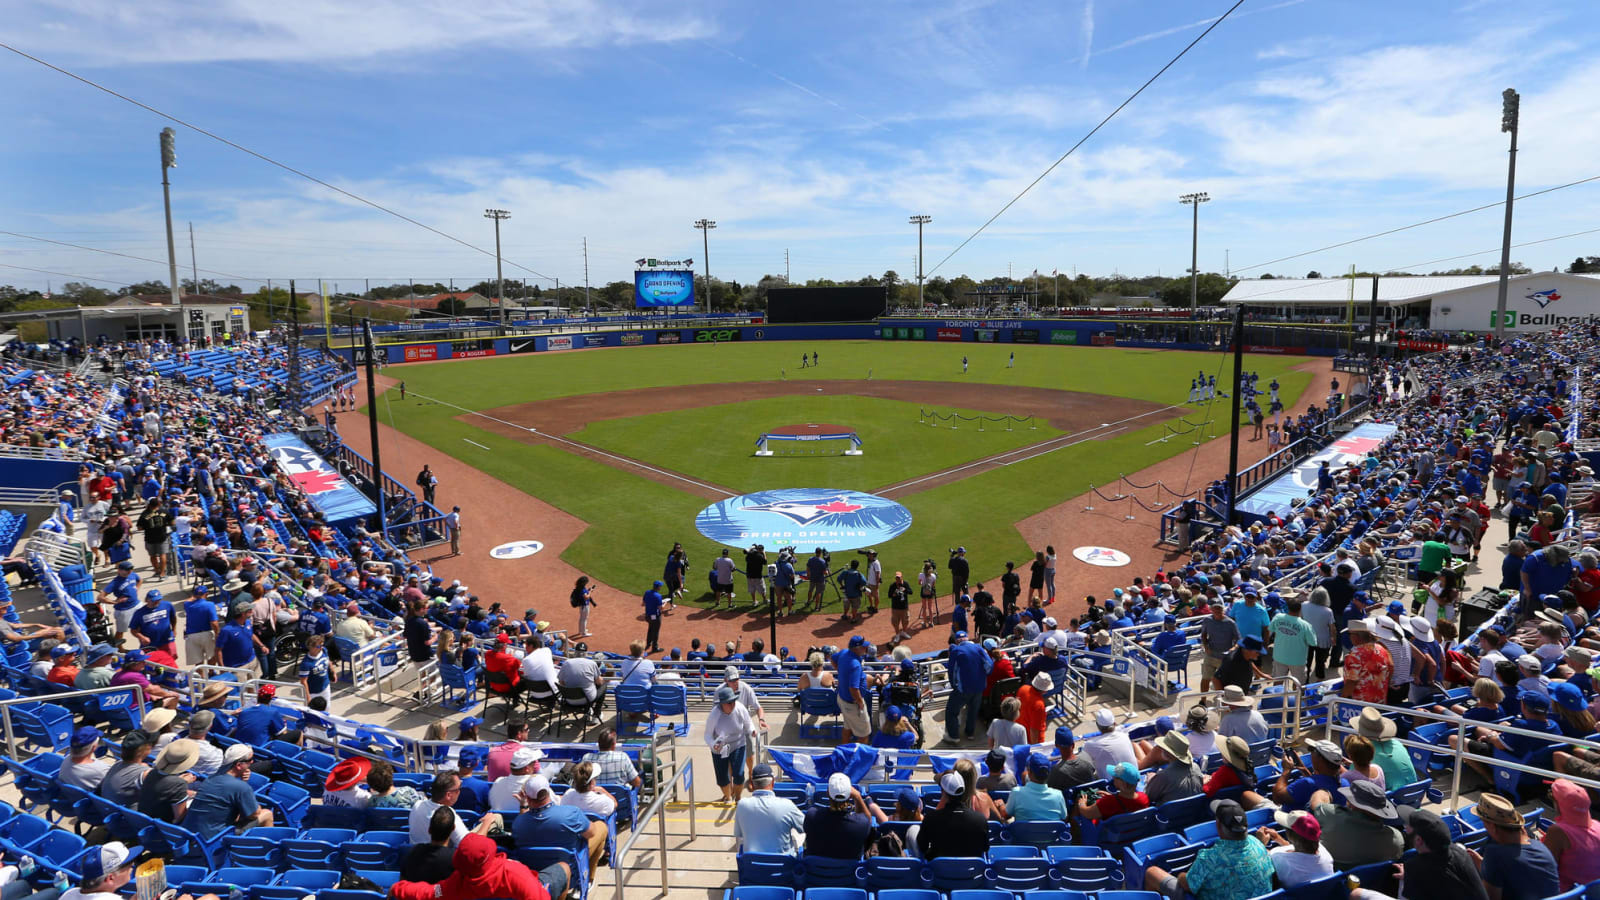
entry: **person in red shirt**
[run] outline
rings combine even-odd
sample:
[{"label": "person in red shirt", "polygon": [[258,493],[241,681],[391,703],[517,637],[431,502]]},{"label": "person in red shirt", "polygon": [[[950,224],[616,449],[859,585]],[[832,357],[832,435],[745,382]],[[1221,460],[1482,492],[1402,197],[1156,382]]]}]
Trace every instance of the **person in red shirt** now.
[{"label": "person in red shirt", "polygon": [[1262,804],[1265,798],[1256,791],[1257,784],[1247,741],[1236,735],[1220,739],[1216,745],[1222,764],[1206,779],[1202,790],[1207,797],[1216,798],[1222,791],[1235,787],[1244,788],[1240,803],[1248,810]]},{"label": "person in red shirt", "polygon": [[495,646],[485,658],[486,683],[489,691],[497,697],[514,697],[522,691],[521,678],[521,660],[509,652],[511,637],[504,632],[495,637]]},{"label": "person in red shirt", "polygon": [[[986,695],[991,693],[998,682],[1016,677],[1014,666],[1012,660],[1002,652],[997,641],[991,638],[984,641],[983,645],[994,662],[987,678],[985,690]],[[997,703],[1000,698],[991,698]]]},{"label": "person in red shirt", "polygon": [[1150,804],[1148,796],[1138,789],[1139,771],[1133,763],[1121,762],[1109,767],[1107,775],[1113,792],[1101,794],[1092,806],[1086,796],[1079,795],[1075,814],[1098,822],[1125,813],[1138,811],[1147,808]]},{"label": "person in red shirt", "polygon": [[535,873],[522,863],[506,858],[492,839],[480,834],[470,834],[462,838],[452,857],[453,874],[438,883],[398,881],[392,886],[388,896],[394,900],[484,900],[491,897],[500,900],[557,900],[565,893],[570,882],[571,871],[565,862],[557,862]]},{"label": "person in red shirt", "polygon": [[1600,609],[1600,558],[1587,551],[1578,555],[1577,560],[1579,567],[1575,579],[1574,592],[1579,604],[1592,619]]},{"label": "person in red shirt", "polygon": [[80,671],[71,645],[62,643],[52,649],[52,667],[46,677],[46,682],[60,684],[68,688],[74,688],[76,676]]},{"label": "person in red shirt", "polygon": [[1394,664],[1386,648],[1375,641],[1367,620],[1351,620],[1346,630],[1351,639],[1352,649],[1345,655],[1343,663],[1343,683],[1340,693],[1344,698],[1379,703],[1386,702]]}]

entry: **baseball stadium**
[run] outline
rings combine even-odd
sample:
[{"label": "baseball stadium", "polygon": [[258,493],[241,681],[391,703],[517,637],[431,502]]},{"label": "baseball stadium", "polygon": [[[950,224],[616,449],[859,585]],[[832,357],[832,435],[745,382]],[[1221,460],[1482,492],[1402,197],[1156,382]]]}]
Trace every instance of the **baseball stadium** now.
[{"label": "baseball stadium", "polygon": [[[1093,158],[1128,113],[1159,102],[1240,129],[1238,109],[1205,106],[1181,76],[1220,92],[1235,65],[1261,79],[1237,94],[1315,113],[1345,95],[1406,131],[1387,94],[1420,91],[1394,64],[1443,47],[1436,22],[1414,23],[1416,47],[1351,31],[1372,53],[1341,62],[1384,87],[1292,74],[1320,65],[1267,24],[1308,13],[1283,3],[1093,44],[1095,8],[1029,29],[1083,32],[1082,80],[1100,54],[1161,52],[1143,86],[1099,85],[1065,127],[1030,93],[1028,126],[1062,145],[1018,167],[993,130],[918,133],[914,154],[897,143],[902,120],[857,114],[832,62],[775,52],[782,24],[751,26],[762,53],[666,11],[493,12],[313,11],[278,69],[223,39],[284,28],[281,10],[184,12],[151,0],[161,62],[126,56],[126,17],[71,19],[104,66],[45,61],[61,23],[29,5],[18,30],[43,56],[0,42],[30,123],[104,133],[160,121],[162,210],[154,212],[154,151],[137,188],[104,180],[131,152],[94,146],[15,183],[0,266],[23,274],[0,297],[0,900],[1600,900],[1600,256],[1544,272],[1512,261],[1512,248],[1574,239],[1594,229],[1513,243],[1513,206],[1597,181],[1535,152],[1534,188],[1515,193],[1520,94],[1501,94],[1511,157],[1505,200],[1486,203],[1441,154],[1364,140],[1362,160],[1427,157],[1394,192],[1255,124],[1227,142],[1276,148],[1214,165],[1217,186],[1254,198],[1220,216],[1222,266],[1201,264],[1201,192],[1181,193],[1183,233],[1144,232],[1144,195],[1186,190],[1204,138],[1146,129]],[[588,135],[673,133],[680,40],[724,51],[706,139],[739,149],[689,161]],[[770,104],[752,78],[855,122],[783,124],[811,159],[793,184],[746,166],[772,129],[727,130]],[[413,31],[504,50],[527,94],[475,100],[457,66],[422,66]],[[651,207],[687,222],[733,175],[729,276],[712,277],[713,219],[694,220],[697,259],[664,259]],[[875,176],[960,210],[930,270],[920,215],[854,181],[889,147],[896,159]],[[600,73],[573,48],[652,75],[625,120],[595,101]],[[1071,239],[1110,275],[1012,270],[1040,233],[1053,249]],[[884,213],[915,239],[914,275],[834,279],[908,255],[861,222]],[[333,277],[378,262],[451,267],[469,258],[471,278]],[[1461,156],[1500,161],[1453,107],[1434,118]],[[436,116],[475,130],[471,151],[417,151]],[[1279,168],[1299,155],[1337,189],[1299,197]],[[918,85],[963,96],[938,122],[1008,103],[996,93]],[[1600,96],[1592,81],[1528,92],[1566,110]],[[305,158],[365,148],[320,170],[253,132],[289,133]],[[1489,230],[1501,247],[1391,268],[1394,260],[1482,243]],[[966,149],[951,181],[925,175],[946,142]],[[975,40],[983,9],[928,13]],[[538,201],[539,218],[487,207],[501,192]],[[790,240],[826,269],[790,283]],[[745,280],[757,244],[784,272]],[[580,245],[582,277],[543,243]],[[1412,270],[1498,254],[1499,267]],[[796,28],[843,47],[840,22]],[[1161,276],[1169,236],[1188,268]],[[467,239],[458,206],[495,241]],[[1136,251],[1155,277],[1116,271]],[[954,70],[968,54],[928,39]],[[177,141],[205,149],[177,170]],[[626,184],[629,222],[606,191]],[[608,101],[644,87],[605,81]],[[236,172],[246,158],[281,184]],[[537,132],[510,120],[539,107]],[[811,206],[847,220],[823,229]]]}]

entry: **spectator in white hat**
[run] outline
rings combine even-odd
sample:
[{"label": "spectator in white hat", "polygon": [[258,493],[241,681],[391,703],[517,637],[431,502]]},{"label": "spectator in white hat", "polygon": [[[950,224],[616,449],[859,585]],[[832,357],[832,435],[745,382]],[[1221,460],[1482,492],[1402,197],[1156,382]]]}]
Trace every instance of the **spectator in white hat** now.
[{"label": "spectator in white hat", "polygon": [[494,810],[518,809],[518,796],[527,780],[538,771],[538,762],[543,756],[542,751],[530,746],[522,746],[511,753],[509,759],[509,773],[496,779],[491,785],[489,792],[489,807]]},{"label": "spectator in white hat", "polygon": [[1082,753],[1095,765],[1096,772],[1103,772],[1117,763],[1126,762],[1137,767],[1137,754],[1127,733],[1117,727],[1115,715],[1108,709],[1100,709],[1095,716],[1095,722],[1099,733],[1088,737],[1083,741]]}]

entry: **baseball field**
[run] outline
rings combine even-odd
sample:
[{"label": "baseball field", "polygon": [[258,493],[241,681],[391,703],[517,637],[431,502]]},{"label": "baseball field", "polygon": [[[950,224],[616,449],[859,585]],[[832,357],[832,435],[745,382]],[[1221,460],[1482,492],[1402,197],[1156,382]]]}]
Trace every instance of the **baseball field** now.
[{"label": "baseball field", "polygon": [[[694,517],[705,506],[731,495],[778,488],[834,488],[875,492],[905,505],[914,518],[910,530],[880,548],[889,568],[915,569],[916,562],[962,544],[979,560],[1031,557],[1015,523],[1089,490],[1196,448],[1195,439],[1227,434],[1228,405],[1186,404],[1190,380],[1201,370],[1226,384],[1232,359],[1224,354],[1109,348],[855,341],[662,346],[580,350],[389,367],[387,378],[406,382],[406,397],[391,388],[377,402],[377,419],[588,524],[560,558],[605,584],[635,594],[657,577],[671,542],[682,541],[697,565],[689,587],[703,587],[704,566],[720,549],[694,531]],[[757,437],[767,430],[808,422],[836,423],[855,429],[864,455],[753,456]],[[1303,359],[1251,354],[1244,367],[1282,385],[1281,397],[1291,408],[1311,379]],[[1218,474],[1201,468],[1180,491],[1197,489]],[[472,519],[493,527],[495,509],[474,509]],[[819,364],[798,369],[800,351],[819,353]],[[1071,543],[1095,543],[1093,534],[1057,541]]]}]

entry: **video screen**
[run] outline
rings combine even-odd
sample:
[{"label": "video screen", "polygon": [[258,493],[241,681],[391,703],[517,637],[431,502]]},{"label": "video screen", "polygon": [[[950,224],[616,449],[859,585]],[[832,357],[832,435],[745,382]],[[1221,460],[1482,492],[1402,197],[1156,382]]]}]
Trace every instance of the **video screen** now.
[{"label": "video screen", "polygon": [[693,270],[640,270],[635,272],[635,294],[636,308],[648,308],[696,305],[694,282],[695,277]]}]

